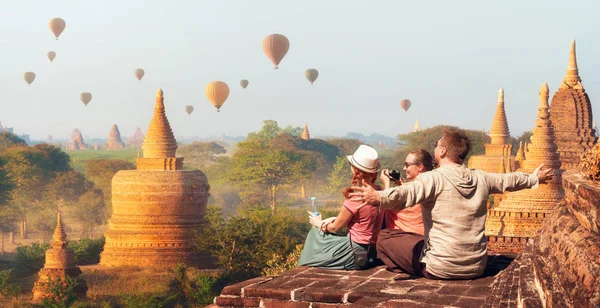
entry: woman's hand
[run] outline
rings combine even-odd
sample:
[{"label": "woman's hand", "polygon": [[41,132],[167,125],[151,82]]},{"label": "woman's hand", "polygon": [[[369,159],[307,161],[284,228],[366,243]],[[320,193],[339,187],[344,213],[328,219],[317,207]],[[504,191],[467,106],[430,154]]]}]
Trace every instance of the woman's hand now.
[{"label": "woman's hand", "polygon": [[308,211],[309,215],[309,221],[311,225],[317,228],[321,228],[322,220],[323,222],[320,212],[319,215],[315,215],[312,212]]},{"label": "woman's hand", "polygon": [[390,184],[391,180],[389,176],[389,170],[387,169],[383,169],[380,175],[380,179],[384,186],[384,189],[386,189],[390,188]]},{"label": "woman's hand", "polygon": [[336,218],[337,217],[332,217],[322,220],[321,227],[320,225],[320,230],[324,232],[327,232],[327,225],[334,222]]}]

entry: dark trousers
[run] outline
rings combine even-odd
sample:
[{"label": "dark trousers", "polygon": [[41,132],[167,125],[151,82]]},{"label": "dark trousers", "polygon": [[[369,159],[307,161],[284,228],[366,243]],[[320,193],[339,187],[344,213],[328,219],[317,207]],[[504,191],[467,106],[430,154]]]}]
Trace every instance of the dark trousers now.
[{"label": "dark trousers", "polygon": [[431,279],[439,279],[426,271],[426,265],[420,262],[420,258],[424,243],[424,235],[397,230],[385,229],[380,231],[377,242],[377,257],[381,259],[386,266],[388,270],[395,272],[405,272],[413,275],[422,276]]}]

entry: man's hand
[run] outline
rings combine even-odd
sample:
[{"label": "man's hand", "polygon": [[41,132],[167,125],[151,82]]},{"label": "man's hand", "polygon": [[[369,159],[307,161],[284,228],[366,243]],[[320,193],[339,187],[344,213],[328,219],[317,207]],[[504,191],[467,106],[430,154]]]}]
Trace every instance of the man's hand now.
[{"label": "man's hand", "polygon": [[545,165],[543,164],[542,164],[536,168],[533,173],[534,174],[536,175],[540,183],[542,183],[548,180],[552,179],[553,175],[553,170],[554,169],[550,168],[543,170],[540,169]]},{"label": "man's hand", "polygon": [[359,208],[367,204],[377,206],[380,202],[380,198],[379,196],[372,186],[365,184],[363,180],[360,181],[361,186],[354,186],[350,187],[355,191],[349,194],[352,201],[356,201],[363,202],[358,208]]}]

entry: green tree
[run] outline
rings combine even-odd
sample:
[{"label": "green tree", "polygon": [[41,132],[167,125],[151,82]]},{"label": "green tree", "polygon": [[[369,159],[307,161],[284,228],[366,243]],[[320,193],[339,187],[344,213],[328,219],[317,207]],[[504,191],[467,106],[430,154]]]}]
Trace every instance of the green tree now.
[{"label": "green tree", "polygon": [[101,225],[106,221],[109,215],[106,210],[104,197],[102,191],[98,189],[90,189],[81,195],[74,210],[75,217],[82,223],[82,231],[81,238],[87,237],[94,238],[94,227]]},{"label": "green tree", "polygon": [[333,139],[329,139],[325,140],[330,144],[333,145],[338,148],[339,157],[340,156],[349,155],[353,154],[356,150],[362,143],[362,142],[356,139],[340,138],[334,138]]},{"label": "green tree", "polygon": [[258,132],[254,133],[254,132],[248,134],[247,139],[257,139],[265,141],[271,140],[281,133],[283,130],[279,127],[277,122],[273,120],[267,120],[263,121],[264,124],[262,129]]},{"label": "green tree", "polygon": [[310,177],[311,173],[316,167],[315,162],[306,152],[294,150],[288,150],[278,149],[269,142],[264,142],[254,139],[238,143],[238,149],[234,154],[232,158],[232,166],[229,174],[230,180],[241,183],[247,187],[250,185],[258,185],[269,192],[269,197],[271,209],[274,210],[277,202],[277,194],[281,188],[287,185],[294,184],[300,185],[301,181]]},{"label": "green tree", "polygon": [[4,131],[0,133],[0,152],[7,148],[14,146],[19,146],[17,145],[25,146],[27,145],[25,141],[17,136],[7,131]]},{"label": "green tree", "polygon": [[331,196],[341,196],[341,192],[344,187],[349,187],[352,176],[351,174],[348,160],[344,157],[338,157],[334,166],[328,177],[328,194]]},{"label": "green tree", "polygon": [[192,143],[183,145],[178,148],[177,152],[178,156],[185,158],[185,167],[191,169],[203,169],[210,165],[215,164],[218,156],[226,153],[226,148],[216,142],[192,142]]}]

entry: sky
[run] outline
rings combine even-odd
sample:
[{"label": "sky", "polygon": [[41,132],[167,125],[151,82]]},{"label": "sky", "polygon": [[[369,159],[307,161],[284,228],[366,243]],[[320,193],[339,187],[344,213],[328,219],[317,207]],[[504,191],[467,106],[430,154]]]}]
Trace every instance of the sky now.
[{"label": "sky", "polygon": [[[596,1],[517,0],[497,1],[312,0],[294,1],[268,0],[184,0],[24,1],[0,0],[0,26],[3,30],[0,49],[0,122],[21,134],[29,134],[32,139],[67,138],[75,127],[81,129],[85,138],[106,138],[113,123],[117,124],[123,137],[131,136],[138,126],[146,131],[152,115],[156,90],[163,88],[167,117],[176,136],[245,136],[248,132],[261,130],[263,120],[274,119],[283,127],[308,125],[311,135],[344,135],[348,132],[394,136],[410,132],[418,115],[421,129],[442,124],[489,131],[496,107],[498,88],[504,88],[506,113],[511,134],[516,137],[534,126],[541,84],[546,81],[554,94],[566,71],[571,40],[576,39],[579,73],[597,115],[595,99],[600,99],[600,40],[598,36],[600,3]],[[290,49],[276,71],[262,50],[262,39],[272,33],[283,33],[290,41]],[[229,97],[218,114],[205,95],[206,84],[220,79],[231,87]],[[63,18],[68,26],[56,41],[47,24],[54,17]],[[317,68],[320,76],[313,86],[304,78],[304,69]],[[93,98],[87,107],[79,101],[80,92],[92,92]],[[22,76],[27,71],[36,72],[36,79],[29,88]],[[404,98],[412,100],[412,108],[405,113],[398,104]],[[140,83],[134,76],[135,68],[143,68],[146,73]],[[45,56],[51,49],[58,55],[51,64]],[[194,105],[195,111],[189,116],[184,110],[185,105]],[[245,91],[239,85],[241,78],[251,82]]]}]

